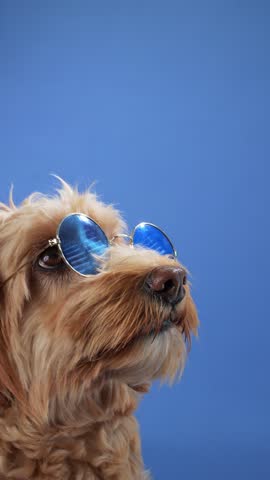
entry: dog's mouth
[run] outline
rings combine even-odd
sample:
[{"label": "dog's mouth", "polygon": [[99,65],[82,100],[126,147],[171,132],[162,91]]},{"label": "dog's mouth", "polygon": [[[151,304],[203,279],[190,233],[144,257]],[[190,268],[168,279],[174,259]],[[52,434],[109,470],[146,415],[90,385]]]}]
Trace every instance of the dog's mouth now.
[{"label": "dog's mouth", "polygon": [[183,316],[176,312],[175,308],[172,308],[172,309],[167,318],[164,319],[159,327],[154,327],[150,330],[149,335],[155,335],[153,336],[159,335],[165,332],[174,327],[178,327],[178,328],[182,329],[182,333],[184,333],[184,329]]}]

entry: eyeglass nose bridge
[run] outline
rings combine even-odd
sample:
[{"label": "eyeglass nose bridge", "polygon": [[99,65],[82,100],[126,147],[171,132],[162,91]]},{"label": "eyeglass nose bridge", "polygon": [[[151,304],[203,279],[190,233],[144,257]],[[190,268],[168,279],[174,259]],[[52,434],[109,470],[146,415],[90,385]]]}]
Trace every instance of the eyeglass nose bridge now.
[{"label": "eyeglass nose bridge", "polygon": [[125,234],[120,234],[113,236],[111,240],[110,239],[110,244],[113,245],[113,244],[115,240],[115,239],[120,238],[128,239],[129,241],[129,245],[132,245],[133,244],[133,240],[132,236]]}]

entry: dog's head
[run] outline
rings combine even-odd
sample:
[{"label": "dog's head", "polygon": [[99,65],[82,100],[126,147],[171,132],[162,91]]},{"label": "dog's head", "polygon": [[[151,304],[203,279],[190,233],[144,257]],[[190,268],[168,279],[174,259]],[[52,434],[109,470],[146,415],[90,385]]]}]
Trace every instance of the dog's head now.
[{"label": "dog's head", "polygon": [[[127,230],[118,211],[102,203],[91,193],[80,194],[63,182],[62,188],[56,197],[51,198],[32,194],[18,209],[11,203],[10,207],[2,205],[0,215],[0,401],[5,402],[16,402],[31,409],[37,415],[48,415],[49,405],[58,400],[83,398],[84,392],[92,386],[114,379],[138,391],[143,391],[152,379],[166,377],[173,378],[184,366],[186,343],[190,344],[191,332],[196,333],[198,322],[195,307],[191,298],[185,270],[177,260],[148,249],[131,247],[119,235]],[[100,264],[100,268],[97,274],[84,277],[72,270],[63,260],[57,246],[48,247],[48,240],[55,237],[58,225],[64,217],[73,212],[80,212],[94,219],[101,227],[109,239],[116,237]]]}]

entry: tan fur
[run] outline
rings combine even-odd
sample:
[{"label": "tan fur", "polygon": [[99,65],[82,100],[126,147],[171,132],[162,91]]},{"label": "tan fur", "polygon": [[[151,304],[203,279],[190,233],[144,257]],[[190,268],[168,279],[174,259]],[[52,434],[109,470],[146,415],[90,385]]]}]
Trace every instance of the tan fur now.
[{"label": "tan fur", "polygon": [[55,236],[57,226],[64,216],[72,212],[85,213],[97,221],[109,238],[127,230],[120,214],[111,206],[106,206],[91,193],[80,194],[63,182],[57,196],[50,198],[35,193],[16,208],[11,198],[10,206],[0,205],[0,479],[94,480],[98,479],[123,480],[140,480],[149,478],[143,467],[137,423],[133,415],[141,394],[147,391],[152,380],[158,378],[173,378],[183,370],[186,354],[185,339],[189,341],[191,332],[196,333],[198,322],[196,311],[187,285],[185,298],[176,309],[179,324],[159,334],[162,323],[168,316],[168,309],[154,301],[144,293],[142,288],[146,275],[159,265],[178,265],[177,261],[143,249],[131,248],[119,239],[101,263],[100,274],[85,278],[68,269],[63,273],[44,273],[35,267],[36,258],[46,247],[48,240]]}]

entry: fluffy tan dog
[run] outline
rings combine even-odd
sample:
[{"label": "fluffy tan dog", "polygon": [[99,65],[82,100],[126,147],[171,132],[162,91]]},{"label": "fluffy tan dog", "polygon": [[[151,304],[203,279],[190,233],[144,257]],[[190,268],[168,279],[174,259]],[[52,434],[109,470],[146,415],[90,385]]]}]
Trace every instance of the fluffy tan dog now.
[{"label": "fluffy tan dog", "polygon": [[48,240],[55,237],[57,228],[62,219],[71,212],[84,213],[96,221],[110,239],[125,231],[125,225],[117,210],[100,202],[93,193],[80,194],[62,181],[62,188],[54,198],[33,194],[16,209],[12,199],[9,206],[0,204],[0,479],[92,480],[100,479],[123,480],[146,479],[149,475],[144,471],[137,424],[133,414],[141,395],[148,390],[151,380],[158,378],[172,378],[183,369],[186,353],[185,342],[190,343],[191,332],[196,333],[198,322],[196,312],[185,277],[185,270],[176,260],[142,248],[133,248],[122,238],[116,238],[103,260],[98,274],[84,277],[76,273],[65,264],[55,245],[48,248]]}]

